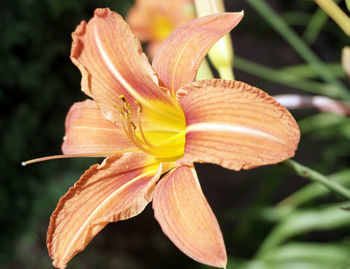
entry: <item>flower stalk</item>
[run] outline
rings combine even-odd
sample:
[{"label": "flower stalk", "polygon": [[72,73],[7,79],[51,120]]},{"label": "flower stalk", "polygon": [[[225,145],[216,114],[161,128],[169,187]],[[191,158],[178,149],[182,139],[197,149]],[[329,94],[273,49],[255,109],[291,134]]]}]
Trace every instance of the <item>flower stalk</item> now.
[{"label": "flower stalk", "polygon": [[350,79],[350,46],[347,46],[343,48],[342,52],[342,56],[341,60],[343,69],[349,79]]},{"label": "flower stalk", "polygon": [[330,0],[314,0],[329,16],[333,19],[344,32],[346,35],[350,36],[350,18],[343,11],[334,1]]},{"label": "flower stalk", "polygon": [[288,159],[284,161],[283,160],[282,165],[283,165],[291,170],[301,177],[317,182],[323,185],[332,191],[337,193],[345,197],[346,198],[350,199],[350,190],[347,189],[342,186],[336,182],[332,181],[325,176],[320,173],[297,162],[291,159]]}]

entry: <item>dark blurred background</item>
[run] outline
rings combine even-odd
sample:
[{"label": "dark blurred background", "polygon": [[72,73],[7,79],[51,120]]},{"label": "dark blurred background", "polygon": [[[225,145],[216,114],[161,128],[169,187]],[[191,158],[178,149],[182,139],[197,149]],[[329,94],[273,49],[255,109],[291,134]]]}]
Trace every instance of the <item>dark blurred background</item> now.
[{"label": "dark blurred background", "polygon": [[[86,98],[80,90],[81,75],[69,58],[71,39],[70,34],[81,20],[88,20],[96,7],[108,7],[124,15],[132,4],[132,0],[0,0],[0,100],[1,108],[0,127],[1,131],[0,194],[0,268],[51,268],[51,261],[47,252],[45,241],[49,218],[59,199],[89,166],[102,159],[77,159],[49,161],[22,167],[20,162],[37,157],[59,154],[63,136],[65,115],[72,104]],[[273,205],[308,182],[286,171],[278,166],[258,168],[250,171],[234,172],[212,165],[196,165],[203,190],[221,225],[229,255],[241,259],[250,259],[270,229],[272,224],[257,220],[252,213],[258,205]],[[143,213],[132,219],[109,225],[89,244],[85,251],[77,255],[70,263],[68,268],[197,268],[203,267],[181,253],[163,234],[153,215],[152,209],[149,205]],[[236,54],[245,58],[275,69],[304,62],[297,54],[246,1],[226,1],[227,11],[245,10],[245,17],[232,34]],[[327,174],[346,166],[349,159],[348,153],[340,150],[349,147],[348,137],[336,132],[321,137],[310,134],[303,136],[296,159]],[[286,20],[298,33],[302,33],[316,8],[312,0],[286,1],[271,0],[266,2]],[[311,47],[324,62],[339,62],[341,48],[350,41],[333,22],[329,21]],[[259,87],[271,94],[299,92],[291,85],[283,85],[237,70],[235,74],[237,79]],[[329,233],[309,235],[311,239],[318,241],[336,240],[347,236],[349,229],[342,228]],[[312,111],[292,112],[298,120],[311,115]]]}]

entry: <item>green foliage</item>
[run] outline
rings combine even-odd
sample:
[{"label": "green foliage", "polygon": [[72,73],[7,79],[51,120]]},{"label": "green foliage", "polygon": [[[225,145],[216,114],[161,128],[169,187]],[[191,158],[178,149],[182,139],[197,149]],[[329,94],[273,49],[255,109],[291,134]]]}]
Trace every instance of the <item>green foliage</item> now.
[{"label": "green foliage", "polygon": [[300,56],[312,67],[314,71],[318,73],[321,79],[330,84],[336,87],[337,91],[337,97],[350,101],[350,94],[346,88],[338,81],[336,80],[335,75],[331,71],[319,58],[300,36],[298,36],[296,32],[286,24],[280,16],[276,13],[262,0],[246,0],[255,10],[263,16],[266,21],[289,43],[291,47],[295,49]]}]

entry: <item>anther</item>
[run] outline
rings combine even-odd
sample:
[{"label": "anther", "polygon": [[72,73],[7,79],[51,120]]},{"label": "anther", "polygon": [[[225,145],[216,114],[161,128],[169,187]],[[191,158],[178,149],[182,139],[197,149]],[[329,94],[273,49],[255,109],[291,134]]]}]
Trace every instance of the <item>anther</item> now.
[{"label": "anther", "polygon": [[132,115],[133,112],[130,104],[126,99],[124,95],[120,95],[119,98],[124,102],[124,106],[127,111],[128,111],[127,114],[128,115]]},{"label": "anther", "polygon": [[138,113],[142,113],[142,108],[141,103],[136,100],[134,101],[135,103],[138,107]]},{"label": "anther", "polygon": [[129,121],[129,124],[132,126],[133,130],[136,130],[137,127],[136,126],[132,121]]},{"label": "anther", "polygon": [[122,110],[123,109],[116,105],[113,107],[116,107],[121,115],[123,119],[125,116],[124,111]]},{"label": "anther", "polygon": [[127,102],[126,99],[124,95],[120,95],[119,98],[123,100],[122,101],[126,103]]}]

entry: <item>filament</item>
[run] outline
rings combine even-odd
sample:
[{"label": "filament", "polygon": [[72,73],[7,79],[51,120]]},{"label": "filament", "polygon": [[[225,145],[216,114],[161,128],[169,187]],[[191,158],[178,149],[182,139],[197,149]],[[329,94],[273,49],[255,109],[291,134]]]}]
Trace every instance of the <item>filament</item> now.
[{"label": "filament", "polygon": [[149,142],[145,135],[143,131],[141,119],[142,107],[140,103],[136,101],[135,102],[138,106],[138,123],[139,131],[141,135],[142,138],[147,145],[151,148],[155,148],[155,146]]},{"label": "filament", "polygon": [[[121,114],[121,120],[122,126],[126,135],[129,139],[136,147],[145,152],[158,158],[167,159],[173,159],[174,157],[173,147],[170,148],[166,146],[171,144],[180,139],[184,136],[184,131],[180,132],[164,140],[160,143],[154,144],[150,142],[147,138],[145,133],[143,129],[142,120],[142,116],[143,108],[141,104],[137,101],[134,102],[138,105],[137,125],[135,125],[130,116],[134,113],[130,104],[122,94],[120,97],[124,104],[122,107],[116,106]],[[176,157],[184,154],[176,154],[175,152]]]}]

